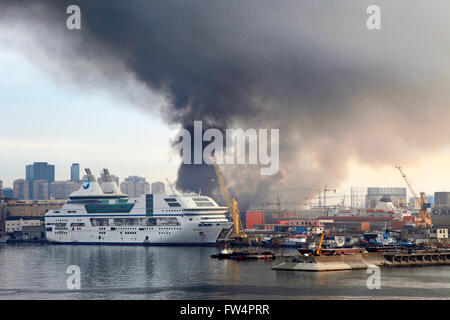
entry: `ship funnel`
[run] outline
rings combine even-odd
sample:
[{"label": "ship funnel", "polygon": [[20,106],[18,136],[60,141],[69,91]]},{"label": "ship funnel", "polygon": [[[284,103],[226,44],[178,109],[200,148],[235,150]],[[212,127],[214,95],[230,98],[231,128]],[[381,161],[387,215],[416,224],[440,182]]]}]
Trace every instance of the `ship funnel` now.
[{"label": "ship funnel", "polygon": [[101,173],[101,188],[102,190],[105,194],[122,195],[122,194],[117,184],[114,180],[114,179],[110,174],[108,169],[104,169]]},{"label": "ship funnel", "polygon": [[95,182],[95,178],[90,169],[88,168],[85,169],[86,175],[86,179],[91,182]]}]

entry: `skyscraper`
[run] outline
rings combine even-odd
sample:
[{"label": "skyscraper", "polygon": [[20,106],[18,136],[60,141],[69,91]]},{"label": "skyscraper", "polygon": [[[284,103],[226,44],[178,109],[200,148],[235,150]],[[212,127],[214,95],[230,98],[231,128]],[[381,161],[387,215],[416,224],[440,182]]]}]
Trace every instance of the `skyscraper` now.
[{"label": "skyscraper", "polygon": [[50,184],[50,192],[49,196],[54,198],[57,199],[68,199],[70,194],[80,189],[80,185],[81,186],[79,182],[69,181],[56,181],[51,183]]},{"label": "skyscraper", "polygon": [[50,188],[49,187],[49,182],[46,180],[40,179],[38,180],[34,180],[33,183],[33,200],[48,200],[49,198],[49,192]]},{"label": "skyscraper", "polygon": [[125,181],[120,184],[120,189],[122,193],[126,194],[130,197],[137,197],[150,191],[150,186],[148,182],[146,182],[145,178],[136,176],[128,176],[130,177],[124,179],[124,180]]},{"label": "skyscraper", "polygon": [[5,198],[11,199],[14,198],[13,189],[11,188],[3,188],[2,193],[2,197]]},{"label": "skyscraper", "polygon": [[29,183],[27,180],[23,179],[18,179],[13,182],[13,192],[14,198],[16,198],[24,200],[30,199],[29,194]]},{"label": "skyscraper", "polygon": [[165,184],[162,182],[153,182],[151,185],[151,193],[154,194],[164,194],[165,192]]},{"label": "skyscraper", "polygon": [[71,176],[70,180],[74,182],[79,182],[80,180],[80,168],[79,163],[73,163],[70,170],[71,174]]},{"label": "skyscraper", "polygon": [[0,180],[0,200],[2,198],[2,194],[3,184],[2,180]]},{"label": "skyscraper", "polygon": [[50,183],[55,181],[55,169],[54,165],[50,165],[46,162],[36,162],[31,165],[26,165],[26,179],[29,184],[29,195],[30,199],[34,199],[33,189],[33,184],[35,180],[45,180],[48,182],[47,187],[48,188],[47,193],[47,197],[50,191],[49,189]]}]

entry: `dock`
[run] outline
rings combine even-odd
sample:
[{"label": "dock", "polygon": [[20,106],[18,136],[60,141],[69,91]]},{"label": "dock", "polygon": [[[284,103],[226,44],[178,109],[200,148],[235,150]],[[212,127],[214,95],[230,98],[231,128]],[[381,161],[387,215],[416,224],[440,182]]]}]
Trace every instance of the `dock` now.
[{"label": "dock", "polygon": [[446,251],[425,252],[411,253],[396,252],[376,253],[365,253],[349,255],[325,256],[303,256],[299,255],[296,259],[289,261],[282,262],[272,267],[272,270],[310,271],[316,272],[321,271],[334,271],[347,270],[366,269],[372,267],[390,267],[413,266],[442,265],[450,265],[450,250]]}]

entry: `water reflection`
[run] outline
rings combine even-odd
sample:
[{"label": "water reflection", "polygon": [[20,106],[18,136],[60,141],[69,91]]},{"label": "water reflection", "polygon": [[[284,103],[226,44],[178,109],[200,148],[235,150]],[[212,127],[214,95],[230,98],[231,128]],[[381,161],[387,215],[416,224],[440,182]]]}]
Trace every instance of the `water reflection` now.
[{"label": "water reflection", "polygon": [[[308,272],[274,271],[270,268],[277,262],[269,261],[242,261],[210,259],[210,255],[218,252],[219,248],[201,247],[168,247],[53,245],[8,245],[0,245],[0,299],[197,299],[324,299],[335,298],[344,299],[382,297],[448,298],[450,286],[449,277],[450,271],[447,266],[420,268],[387,268],[381,270],[382,284],[381,290],[369,290],[366,285],[368,274],[363,270],[324,272]],[[68,265],[78,265],[81,270],[81,284],[82,290],[74,292],[66,289],[67,269]]]}]

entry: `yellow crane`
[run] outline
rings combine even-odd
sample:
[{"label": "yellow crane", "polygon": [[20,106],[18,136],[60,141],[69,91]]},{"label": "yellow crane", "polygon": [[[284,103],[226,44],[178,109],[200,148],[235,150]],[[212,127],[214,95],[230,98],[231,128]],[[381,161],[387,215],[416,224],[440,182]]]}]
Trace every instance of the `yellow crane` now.
[{"label": "yellow crane", "polygon": [[432,222],[431,217],[427,209],[429,206],[425,198],[425,194],[424,192],[420,192],[420,198],[417,194],[412,187],[412,186],[408,179],[402,170],[400,166],[396,166],[406,183],[409,189],[413,195],[416,200],[420,203],[420,209],[419,214],[416,219],[416,226],[419,228],[431,228],[432,226]]},{"label": "yellow crane", "polygon": [[316,255],[321,255],[322,253],[322,245],[325,233],[324,230],[321,235],[321,236],[318,246],[316,253]]},{"label": "yellow crane", "polygon": [[237,199],[235,198],[232,199],[229,194],[222,174],[218,165],[216,162],[215,156],[212,156],[212,160],[217,177],[225,200],[231,216],[233,221],[234,237],[240,239],[246,239],[247,235],[244,231],[240,217],[240,213],[238,207]]}]

